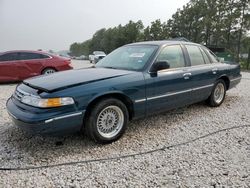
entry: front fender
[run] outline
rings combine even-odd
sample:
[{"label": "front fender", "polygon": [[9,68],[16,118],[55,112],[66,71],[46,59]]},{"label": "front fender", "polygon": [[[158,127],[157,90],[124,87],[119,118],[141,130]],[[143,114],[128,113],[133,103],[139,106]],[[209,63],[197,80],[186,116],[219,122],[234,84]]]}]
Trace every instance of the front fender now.
[{"label": "front fender", "polygon": [[99,98],[106,96],[113,95],[118,95],[116,94],[121,95],[125,97],[131,101],[132,103],[132,101],[129,96],[128,96],[124,93],[122,91],[114,90],[112,91],[107,91],[94,96],[88,101],[88,105],[87,106],[93,102],[94,101],[98,99]]}]

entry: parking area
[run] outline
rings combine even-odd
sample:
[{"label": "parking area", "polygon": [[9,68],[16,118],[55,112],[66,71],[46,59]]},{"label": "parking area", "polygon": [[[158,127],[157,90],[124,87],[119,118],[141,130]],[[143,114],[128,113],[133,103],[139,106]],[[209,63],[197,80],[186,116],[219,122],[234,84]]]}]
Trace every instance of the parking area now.
[{"label": "parking area", "polygon": [[[228,91],[225,102],[219,108],[211,108],[202,103],[193,105],[136,121],[131,122],[125,135],[118,141],[108,145],[99,145],[92,142],[80,134],[61,137],[49,137],[31,136],[24,133],[12,124],[5,107],[6,101],[14,91],[16,84],[0,85],[0,187],[91,187],[95,186],[104,187],[218,187],[250,187],[250,73],[242,73],[243,78],[238,87]],[[82,68],[92,66],[88,61],[72,61],[74,68]]]}]

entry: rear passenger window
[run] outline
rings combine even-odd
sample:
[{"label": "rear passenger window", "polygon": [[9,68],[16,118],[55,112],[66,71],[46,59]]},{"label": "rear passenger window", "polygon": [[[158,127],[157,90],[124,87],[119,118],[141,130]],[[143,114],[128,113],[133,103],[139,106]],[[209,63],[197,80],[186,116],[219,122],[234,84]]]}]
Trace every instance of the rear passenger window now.
[{"label": "rear passenger window", "polygon": [[185,62],[182,50],[180,46],[178,45],[174,45],[172,46],[168,46],[163,49],[160,53],[157,59],[157,61],[167,61],[169,63],[170,67],[170,68],[174,68],[185,67]]},{"label": "rear passenger window", "polygon": [[25,52],[21,52],[20,55],[20,60],[25,60],[38,59],[38,58],[37,54]]},{"label": "rear passenger window", "polygon": [[36,54],[39,55],[40,59],[51,58],[49,56],[42,54]]},{"label": "rear passenger window", "polygon": [[207,51],[210,55],[210,57],[213,63],[218,63],[218,58],[212,51],[208,50]]},{"label": "rear passenger window", "polygon": [[47,56],[42,54],[36,53],[25,52],[21,52],[20,55],[20,60],[28,60],[39,59],[50,58]]},{"label": "rear passenger window", "polygon": [[203,49],[201,49],[202,54],[205,62],[206,64],[210,64],[210,62],[209,58]]},{"label": "rear passenger window", "polygon": [[201,65],[205,64],[205,62],[203,58],[203,56],[198,46],[190,45],[186,45],[187,50],[190,58],[191,64],[192,66]]}]

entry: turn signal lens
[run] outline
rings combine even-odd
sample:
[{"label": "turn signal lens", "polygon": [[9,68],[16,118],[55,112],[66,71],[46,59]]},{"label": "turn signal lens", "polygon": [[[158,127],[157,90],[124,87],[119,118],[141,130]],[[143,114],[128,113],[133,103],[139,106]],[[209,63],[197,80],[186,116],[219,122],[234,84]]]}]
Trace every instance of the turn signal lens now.
[{"label": "turn signal lens", "polygon": [[48,107],[56,107],[68,105],[74,104],[74,100],[73,99],[69,97],[64,97],[66,98],[55,98],[45,99],[45,106]]},{"label": "turn signal lens", "polygon": [[42,102],[41,106],[42,104],[42,106],[51,107],[57,107],[62,106],[61,101],[61,99],[59,98],[52,98],[50,99],[46,99],[40,102]]}]

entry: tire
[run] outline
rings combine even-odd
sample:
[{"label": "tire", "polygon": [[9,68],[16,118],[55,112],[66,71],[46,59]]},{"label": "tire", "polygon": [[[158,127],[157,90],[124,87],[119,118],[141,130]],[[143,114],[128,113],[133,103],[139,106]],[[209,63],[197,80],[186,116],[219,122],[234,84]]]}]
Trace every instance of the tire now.
[{"label": "tire", "polygon": [[225,98],[226,92],[226,85],[224,81],[225,80],[220,79],[219,80],[218,79],[214,85],[211,95],[209,97],[206,102],[207,102],[208,105],[212,107],[216,107],[220,106],[223,102]]},{"label": "tire", "polygon": [[42,73],[44,75],[52,74],[56,72],[56,70],[52,68],[47,68],[43,70]]},{"label": "tire", "polygon": [[91,111],[85,121],[85,129],[87,136],[95,142],[105,144],[113,142],[119,139],[124,133],[127,127],[128,121],[129,121],[129,117],[127,108],[124,103],[121,102],[121,101],[114,98],[106,98],[96,104],[91,110]]}]

